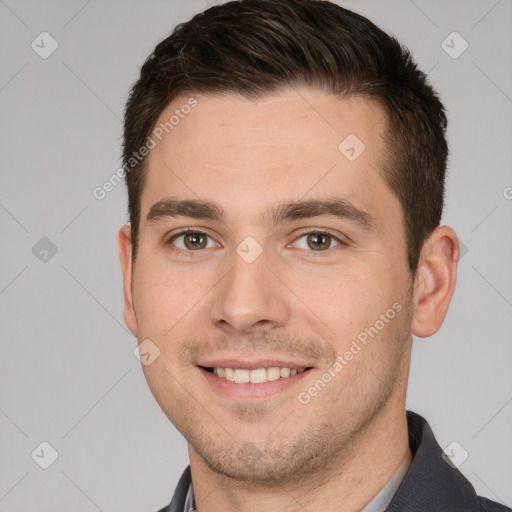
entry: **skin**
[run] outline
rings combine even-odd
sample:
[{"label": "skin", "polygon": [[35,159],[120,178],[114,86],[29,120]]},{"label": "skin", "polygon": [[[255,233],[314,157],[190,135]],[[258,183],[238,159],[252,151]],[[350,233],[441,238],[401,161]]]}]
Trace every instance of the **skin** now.
[{"label": "skin", "polygon": [[[439,226],[424,244],[414,282],[408,270],[406,242],[401,205],[382,179],[385,121],[381,107],[368,99],[357,97],[339,99],[314,89],[290,89],[253,101],[233,95],[194,96],[199,103],[149,154],[147,180],[142,195],[138,257],[133,263],[129,224],[119,230],[119,249],[124,281],[125,322],[139,342],[148,338],[160,349],[160,356],[142,370],[159,405],[188,442],[196,505],[199,512],[217,511],[330,510],[358,511],[373,499],[406,457],[411,457],[408,444],[405,401],[413,334],[422,338],[434,334],[442,324],[455,287],[458,252],[457,236],[449,226]],[[311,368],[283,390],[264,397],[231,397],[218,392],[198,366],[214,359],[283,359]],[[373,228],[367,231],[354,221],[327,215],[284,221],[273,228],[263,214],[282,202],[334,198],[344,198],[374,218]],[[396,302],[403,307],[307,405],[296,399],[326,373],[363,330],[372,325]],[[170,216],[150,223],[145,219],[152,205],[168,198],[214,201],[225,213],[223,221]],[[337,148],[348,134],[355,134],[367,147],[355,161],[349,161]],[[198,250],[183,237],[171,238],[187,226],[208,235],[208,246]],[[263,252],[250,264],[235,249],[250,235]],[[327,230],[334,236],[319,250],[303,232]],[[162,122],[187,101],[188,97],[175,99],[161,115]]]}]

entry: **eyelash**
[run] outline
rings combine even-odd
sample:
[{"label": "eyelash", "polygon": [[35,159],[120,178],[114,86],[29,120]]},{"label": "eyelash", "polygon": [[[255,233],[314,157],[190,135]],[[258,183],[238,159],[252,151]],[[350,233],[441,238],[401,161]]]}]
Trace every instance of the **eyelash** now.
[{"label": "eyelash", "polygon": [[[292,243],[294,243],[301,238],[308,235],[313,234],[328,236],[341,246],[348,246],[347,242],[342,240],[329,231],[320,229],[314,229],[301,232],[293,241]],[[178,237],[191,233],[195,233],[204,235],[214,240],[211,236],[206,233],[195,228],[186,228],[175,234],[165,243],[170,244]],[[320,257],[339,246],[337,246],[327,249],[323,251],[305,250],[308,257]],[[190,250],[185,250],[174,247],[173,250],[178,253],[193,257],[195,253],[200,253],[206,249]]]}]

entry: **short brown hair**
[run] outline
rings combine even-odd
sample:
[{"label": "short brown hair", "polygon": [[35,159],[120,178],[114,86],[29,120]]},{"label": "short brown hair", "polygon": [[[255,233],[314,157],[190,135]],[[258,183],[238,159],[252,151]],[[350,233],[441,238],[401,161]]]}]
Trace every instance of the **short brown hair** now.
[{"label": "short brown hair", "polygon": [[236,93],[251,99],[274,93],[287,86],[308,86],[341,96],[362,95],[377,101],[383,108],[387,118],[386,149],[383,161],[384,179],[402,205],[410,273],[414,276],[424,241],[440,223],[443,208],[445,172],[448,150],[445,134],[447,121],[443,106],[424,73],[418,69],[407,49],[364,17],[325,0],[239,0],[212,7],[176,27],[171,35],[157,45],[142,67],[140,77],[132,87],[125,111],[124,128],[123,163],[128,191],[129,215],[132,228],[133,258],[137,256],[137,239],[140,217],[140,198],[144,186],[147,158],[142,158],[131,168],[129,164],[132,155],[144,145],[162,112],[173,99],[184,94]]}]

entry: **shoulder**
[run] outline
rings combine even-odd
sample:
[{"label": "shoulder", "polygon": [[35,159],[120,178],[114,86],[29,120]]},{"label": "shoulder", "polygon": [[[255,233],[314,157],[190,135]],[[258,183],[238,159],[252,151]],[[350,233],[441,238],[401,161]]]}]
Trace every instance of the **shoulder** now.
[{"label": "shoulder", "polygon": [[407,417],[410,449],[413,455],[413,461],[400,487],[391,502],[386,512],[480,512],[512,512],[512,509],[483,497],[478,496],[474,488],[462,473],[451,462],[449,454],[445,454],[437,442],[429,425],[423,417],[411,411],[407,411]]},{"label": "shoulder", "polygon": [[512,509],[496,502],[490,500],[486,498],[479,497],[480,512],[512,512]]}]

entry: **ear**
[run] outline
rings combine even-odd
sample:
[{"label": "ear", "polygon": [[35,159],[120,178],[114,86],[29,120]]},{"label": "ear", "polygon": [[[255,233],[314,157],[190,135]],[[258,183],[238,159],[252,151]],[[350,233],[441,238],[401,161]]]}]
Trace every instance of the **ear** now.
[{"label": "ear", "polygon": [[124,304],[124,320],[129,329],[136,338],[137,336],[137,324],[133,302],[133,289],[132,291],[133,277],[132,246],[131,237],[131,227],[128,223],[119,228],[118,241],[119,254],[123,278]]},{"label": "ear", "polygon": [[419,337],[429,337],[439,330],[444,320],[455,288],[459,249],[458,239],[453,229],[447,226],[438,226],[425,242],[420,255],[418,270],[415,277],[413,302],[414,306],[412,329],[413,334]]}]

